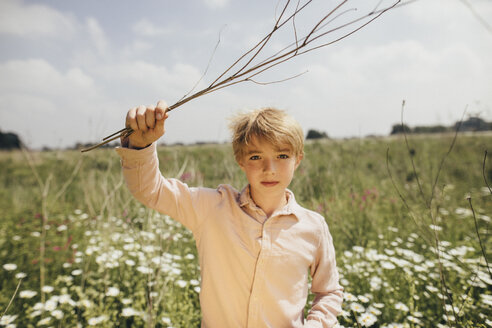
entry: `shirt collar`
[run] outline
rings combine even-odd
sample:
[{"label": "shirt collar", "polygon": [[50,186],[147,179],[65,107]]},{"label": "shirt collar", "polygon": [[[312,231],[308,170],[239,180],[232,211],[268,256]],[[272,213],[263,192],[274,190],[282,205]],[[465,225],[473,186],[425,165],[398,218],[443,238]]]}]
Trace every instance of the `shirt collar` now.
[{"label": "shirt collar", "polygon": [[[300,217],[299,206],[296,201],[293,192],[287,189],[286,188],[287,198],[287,204],[282,208],[278,210],[274,213],[275,216],[282,215],[294,215],[298,220]],[[250,185],[248,184],[240,193],[238,197],[238,202],[240,207],[248,207],[254,210],[258,207],[252,198],[250,192]]]}]

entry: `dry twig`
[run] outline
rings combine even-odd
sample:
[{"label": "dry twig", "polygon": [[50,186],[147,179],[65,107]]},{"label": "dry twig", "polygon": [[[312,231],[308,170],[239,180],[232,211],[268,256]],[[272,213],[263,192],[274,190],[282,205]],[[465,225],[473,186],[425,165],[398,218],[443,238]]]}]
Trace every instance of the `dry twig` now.
[{"label": "dry twig", "polygon": [[492,279],[492,274],[487,258],[486,250],[484,245],[483,245],[479,230],[478,224],[474,208],[473,209],[472,201],[470,196],[468,196],[467,199],[472,212],[475,226],[476,234],[479,242],[480,248],[486,264],[487,269],[489,273],[490,278]]},{"label": "dry twig", "polygon": [[[406,3],[400,4],[402,0],[396,0],[390,5],[382,9],[377,9],[381,2],[372,11],[368,12],[339,25],[329,28],[336,19],[355,9],[342,9],[348,4],[350,0],[342,0],[332,9],[312,26],[303,36],[299,35],[296,25],[296,20],[314,0],[297,1],[291,6],[291,0],[286,0],[279,15],[276,19],[271,31],[266,35],[254,46],[243,54],[206,87],[190,95],[186,95],[177,102],[170,106],[168,112],[194,99],[227,87],[244,82],[252,82],[258,84],[266,84],[282,82],[291,78],[270,82],[258,82],[253,78],[293,58],[330,45],[340,41],[360,30],[389,10]],[[273,36],[279,31],[292,23],[295,41],[273,55],[261,59],[268,47]],[[85,152],[99,147],[116,139],[128,137],[133,131],[129,126],[103,139],[103,142],[91,147],[80,150]],[[331,39],[325,39],[337,32],[342,33]]]},{"label": "dry twig", "polygon": [[484,181],[486,185],[486,186],[491,194],[492,194],[492,190],[487,180],[486,173],[485,175],[485,170],[487,154],[487,150],[485,150],[484,155],[484,157],[482,167],[482,173]]}]

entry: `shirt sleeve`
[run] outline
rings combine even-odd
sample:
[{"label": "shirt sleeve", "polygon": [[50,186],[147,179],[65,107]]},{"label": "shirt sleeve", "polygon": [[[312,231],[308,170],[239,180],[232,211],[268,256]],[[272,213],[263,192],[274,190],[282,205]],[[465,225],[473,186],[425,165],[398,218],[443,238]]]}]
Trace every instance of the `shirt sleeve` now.
[{"label": "shirt sleeve", "polygon": [[339,284],[339,275],[336,265],[335,252],[332,237],[328,229],[327,223],[323,221],[323,225],[320,242],[316,259],[310,268],[312,279],[312,285],[311,290],[315,295],[312,306],[307,316],[304,327],[315,328],[328,328],[337,325],[337,316],[342,310],[341,306],[343,301],[343,289]]},{"label": "shirt sleeve", "polygon": [[203,194],[207,194],[206,190],[200,193],[200,189],[206,188],[190,188],[184,183],[176,179],[168,179],[163,176],[159,169],[159,163],[156,150],[156,145],[155,143],[150,146],[140,150],[118,147],[116,150],[121,159],[123,174],[129,189],[133,196],[142,203],[147,206],[171,217],[179,222],[192,231],[196,231],[201,223],[198,213],[200,212],[198,208],[202,202]]}]

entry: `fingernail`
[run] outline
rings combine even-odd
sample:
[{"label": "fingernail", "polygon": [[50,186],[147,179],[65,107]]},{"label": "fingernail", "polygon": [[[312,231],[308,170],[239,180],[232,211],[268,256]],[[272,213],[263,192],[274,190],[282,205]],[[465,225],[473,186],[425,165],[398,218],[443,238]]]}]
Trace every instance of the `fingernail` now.
[{"label": "fingernail", "polygon": [[156,115],[156,119],[159,120],[163,119],[162,118],[162,114],[161,113],[157,113]]}]

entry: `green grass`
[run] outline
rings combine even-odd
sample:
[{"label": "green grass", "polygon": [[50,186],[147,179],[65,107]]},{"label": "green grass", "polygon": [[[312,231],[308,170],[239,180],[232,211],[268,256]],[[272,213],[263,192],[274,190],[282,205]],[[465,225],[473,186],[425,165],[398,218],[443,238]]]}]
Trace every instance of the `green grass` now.
[{"label": "green grass", "polygon": [[[371,327],[470,327],[491,326],[492,278],[483,254],[491,261],[489,227],[492,214],[492,197],[483,178],[492,183],[492,158],[483,165],[485,149],[492,144],[492,137],[485,135],[459,135],[451,152],[447,155],[454,135],[418,136],[411,135],[408,149],[403,138],[328,140],[307,143],[306,154],[290,187],[301,205],[317,211],[325,216],[335,243],[338,264],[346,294],[340,324],[346,327],[366,326]],[[142,207],[128,192],[121,174],[118,155],[109,148],[84,154],[74,151],[0,153],[0,326],[35,327],[199,327],[199,271],[195,246],[191,234],[169,218]],[[160,168],[166,176],[180,178],[190,185],[213,187],[225,182],[241,189],[247,181],[234,161],[229,145],[159,147]]]}]

